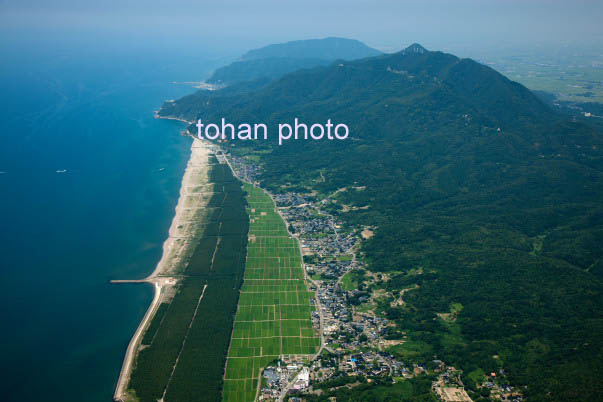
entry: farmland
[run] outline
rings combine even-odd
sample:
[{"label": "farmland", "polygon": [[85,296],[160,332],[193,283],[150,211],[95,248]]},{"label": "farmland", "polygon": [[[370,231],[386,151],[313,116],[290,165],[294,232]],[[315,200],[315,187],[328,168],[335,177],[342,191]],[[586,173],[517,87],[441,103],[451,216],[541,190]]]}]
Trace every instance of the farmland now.
[{"label": "farmland", "polygon": [[255,399],[262,368],[283,355],[309,355],[315,353],[320,345],[320,340],[313,331],[311,318],[313,294],[307,290],[302,265],[300,252],[297,241],[289,235],[283,220],[276,211],[273,201],[263,190],[246,184],[244,188],[247,193],[248,214],[250,218],[246,267],[227,360],[223,398],[224,402],[247,402]]}]

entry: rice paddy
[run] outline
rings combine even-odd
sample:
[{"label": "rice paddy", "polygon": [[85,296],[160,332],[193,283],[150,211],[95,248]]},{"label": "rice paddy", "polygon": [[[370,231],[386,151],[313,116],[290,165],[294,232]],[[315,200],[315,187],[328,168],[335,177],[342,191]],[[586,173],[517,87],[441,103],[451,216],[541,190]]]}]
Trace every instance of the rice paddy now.
[{"label": "rice paddy", "polygon": [[224,402],[249,402],[255,399],[259,383],[261,369],[273,361],[284,355],[310,355],[316,352],[320,345],[320,339],[312,329],[311,313],[314,308],[310,301],[314,296],[306,287],[298,241],[289,235],[285,223],[276,210],[272,199],[260,189],[246,183],[248,210],[250,220],[246,267],[227,360],[223,396]]}]

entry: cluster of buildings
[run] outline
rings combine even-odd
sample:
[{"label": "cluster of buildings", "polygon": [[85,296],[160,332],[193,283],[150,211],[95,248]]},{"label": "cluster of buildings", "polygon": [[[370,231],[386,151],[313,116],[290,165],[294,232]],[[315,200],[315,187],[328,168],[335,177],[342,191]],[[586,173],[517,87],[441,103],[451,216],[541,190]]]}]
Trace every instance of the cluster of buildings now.
[{"label": "cluster of buildings", "polygon": [[317,201],[314,194],[302,194],[291,192],[276,194],[273,197],[282,214],[298,236],[302,244],[302,248],[318,256],[332,256],[346,253],[354,247],[358,240],[358,236],[353,233],[341,234],[339,225],[334,217],[320,208],[324,201]]},{"label": "cluster of buildings", "polygon": [[[358,289],[344,290],[341,285],[343,276],[350,271],[363,269],[363,263],[355,258],[356,247],[361,238],[369,238],[373,231],[349,231],[344,234],[335,217],[320,208],[325,203],[316,199],[315,194],[288,193],[272,195],[277,207],[289,226],[290,231],[299,239],[304,257],[305,267],[310,277],[309,286],[316,294],[316,300],[310,300],[316,307],[311,316],[315,329],[320,332],[323,340],[323,353],[317,354],[313,360],[301,360],[295,356],[283,356],[276,365],[266,367],[263,372],[263,379],[259,397],[259,401],[280,401],[287,394],[296,394],[289,401],[302,401],[305,393],[321,393],[312,385],[341,376],[372,378],[377,377],[411,377],[429,372],[424,365],[416,364],[408,367],[386,351],[391,346],[403,342],[403,340],[386,340],[384,335],[392,323],[368,309],[361,312],[354,308],[350,302],[353,298],[358,302],[372,302],[377,295]],[[472,402],[460,379],[461,370],[446,366],[442,361],[438,361],[434,373],[441,373],[431,386],[434,393],[443,402]],[[490,376],[480,387],[487,388],[492,398],[507,402],[522,402],[521,394],[508,385]],[[228,159],[237,176],[248,182],[257,183],[259,168],[244,159],[229,155]],[[375,279],[368,275],[367,280]]]},{"label": "cluster of buildings", "polygon": [[[441,373],[436,380],[432,384],[432,389],[438,398],[444,402],[472,402],[471,398],[465,389],[461,377],[462,371],[458,370],[451,366],[447,366],[439,360],[435,360],[439,365],[436,370]],[[482,395],[486,395],[492,400],[498,400],[504,402],[521,402],[525,399],[520,391],[499,378],[496,373],[490,373],[484,382],[478,386],[478,392]],[[502,369],[500,374],[503,374]]]},{"label": "cluster of buildings", "polygon": [[323,321],[322,330],[326,340],[326,346],[333,350],[340,351],[346,351],[369,347],[381,350],[384,345],[382,336],[390,323],[386,318],[380,317],[371,312],[354,312],[348,301],[351,296],[358,292],[357,290],[343,291],[338,283],[333,281],[322,281],[317,289],[317,296],[320,303],[320,311]]},{"label": "cluster of buildings", "polygon": [[374,351],[366,351],[353,354],[346,354],[341,357],[339,370],[351,375],[369,377],[374,377],[383,376],[388,377],[399,376],[410,372],[402,363],[398,361],[390,354],[386,352]]},{"label": "cluster of buildings", "polygon": [[250,164],[246,159],[229,154],[228,159],[232,168],[237,176],[242,180],[250,183],[257,184],[257,178],[261,170],[260,167],[254,164]]},{"label": "cluster of buildings", "polygon": [[274,199],[277,204],[282,208],[293,207],[298,207],[309,204],[308,197],[304,195],[291,192],[286,192],[288,193],[274,195]]},{"label": "cluster of buildings", "polygon": [[461,372],[452,367],[453,366],[447,367],[440,361],[435,361],[439,364],[438,369],[441,373],[438,377],[438,379],[432,383],[432,389],[440,400],[444,402],[472,402],[472,400],[465,390],[460,377]]},{"label": "cluster of buildings", "polygon": [[300,361],[282,359],[278,361],[276,365],[271,365],[265,368],[262,373],[263,380],[258,401],[275,401],[279,399],[284,389],[289,389],[295,392],[309,388],[311,376],[309,367]]},{"label": "cluster of buildings", "polygon": [[318,312],[322,317],[323,335],[332,338],[339,331],[346,328],[350,325],[351,318],[351,313],[346,303],[346,295],[341,289],[339,285],[333,282],[327,283],[320,283],[316,291],[316,295],[320,303],[320,311]]},{"label": "cluster of buildings", "polygon": [[497,376],[496,373],[491,373],[481,387],[487,389],[490,396],[490,398],[499,400],[505,402],[520,402],[524,401],[523,394],[517,388],[512,386],[505,381],[503,377]]},{"label": "cluster of buildings", "polygon": [[321,209],[322,202],[315,200],[313,196],[289,192],[284,194],[273,195],[277,206],[300,241],[305,255],[311,257],[305,259],[305,267],[313,279],[311,283],[316,295],[317,309],[313,314],[313,320],[320,323],[326,354],[322,354],[309,364],[310,384],[307,388],[290,387],[289,392],[314,392],[312,385],[330,379],[334,376],[345,375],[353,377],[376,377],[407,376],[412,375],[412,369],[407,368],[392,355],[381,350],[383,346],[381,334],[390,323],[386,319],[369,312],[365,313],[355,312],[349,301],[352,297],[357,297],[360,291],[356,289],[344,290],[341,285],[342,277],[350,271],[363,268],[363,263],[355,259],[355,250],[360,238],[358,231],[342,233],[340,226],[332,215]]}]

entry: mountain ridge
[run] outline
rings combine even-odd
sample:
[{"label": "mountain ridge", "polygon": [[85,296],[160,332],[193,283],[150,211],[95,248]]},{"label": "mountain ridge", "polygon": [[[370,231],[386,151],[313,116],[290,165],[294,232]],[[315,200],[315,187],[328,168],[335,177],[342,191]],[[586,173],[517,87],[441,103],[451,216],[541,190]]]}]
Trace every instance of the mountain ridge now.
[{"label": "mountain ridge", "polygon": [[[408,49],[421,45],[412,45],[408,48],[394,54],[385,54],[370,58],[334,63],[328,66],[319,66],[287,74],[274,80],[253,95],[261,98],[274,97],[273,105],[276,112],[283,104],[276,105],[276,100],[285,103],[299,100],[299,96],[309,96],[330,88],[332,92],[318,95],[323,97],[333,95],[333,89],[339,92],[347,90],[342,85],[350,86],[357,90],[355,79],[362,81],[364,85],[388,85],[405,91],[411,89],[448,91],[445,95],[449,97],[456,96],[461,98],[474,109],[495,109],[498,124],[502,124],[504,119],[513,119],[529,113],[530,117],[535,118],[540,114],[550,117],[552,110],[526,88],[519,84],[513,82],[494,70],[470,59],[462,59],[442,52],[416,51],[408,52]],[[221,96],[220,92],[201,91],[182,100],[194,101],[191,97],[214,98]],[[178,102],[163,105],[161,113],[177,115],[178,111]],[[292,99],[291,92],[285,95],[283,88],[296,85],[297,97]],[[314,80],[313,84],[303,88],[299,85],[301,80]],[[187,120],[195,120],[197,116],[190,113],[181,116]],[[518,101],[522,102],[521,107],[514,107]],[[341,74],[342,70],[347,74],[347,78]],[[261,101],[257,99],[246,103]],[[417,89],[417,83],[423,86]],[[392,93],[384,88],[385,93]],[[197,108],[199,113],[204,108]]]},{"label": "mountain ridge", "polygon": [[[296,71],[244,92],[234,85],[228,92],[198,92],[162,107],[161,114],[208,122],[224,117],[231,123],[262,122],[273,128],[296,117],[305,122],[345,122],[351,130],[347,141],[289,141],[280,147],[273,143],[237,141],[231,153],[257,156],[262,167],[261,184],[273,192],[293,191],[306,193],[338,194],[328,208],[348,225],[375,227],[375,236],[363,243],[362,250],[371,270],[393,274],[384,287],[393,294],[408,286],[418,286],[404,295],[404,306],[383,305],[380,311],[397,324],[387,336],[391,339],[405,339],[429,345],[428,352],[416,352],[421,361],[431,361],[435,356],[468,372],[478,369],[489,373],[504,368],[513,384],[528,386],[526,393],[531,400],[579,401],[597,399],[603,348],[603,252],[599,246],[603,240],[603,136],[600,129],[557,113],[522,85],[477,62],[413,45],[401,52]],[[440,321],[438,314],[449,310],[452,303],[464,305],[454,325]],[[416,268],[430,269],[431,275],[425,277],[409,274]],[[342,188],[360,188],[364,191],[337,191]],[[463,378],[469,388],[475,387],[470,378]]]},{"label": "mountain ridge", "polygon": [[269,45],[256,49],[251,50],[242,55],[240,59],[245,60],[276,57],[303,58],[311,57],[329,60],[344,59],[355,59],[379,55],[381,52],[368,46],[357,40],[338,37],[328,37],[321,39],[315,39],[299,40],[276,44]]},{"label": "mountain ridge", "polygon": [[213,84],[230,85],[246,81],[250,81],[262,78],[273,80],[287,73],[300,69],[327,65],[338,59],[348,60],[374,56],[381,53],[359,41],[350,39],[330,37],[331,38],[302,40],[270,45],[260,48],[251,50],[229,65],[219,68],[206,81]]}]

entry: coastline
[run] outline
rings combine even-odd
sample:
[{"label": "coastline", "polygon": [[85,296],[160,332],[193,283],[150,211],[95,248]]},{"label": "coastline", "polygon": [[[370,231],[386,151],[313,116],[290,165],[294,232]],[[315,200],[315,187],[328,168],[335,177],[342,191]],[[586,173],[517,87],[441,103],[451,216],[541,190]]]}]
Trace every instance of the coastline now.
[{"label": "coastline", "polygon": [[[194,190],[208,181],[208,162],[209,156],[212,152],[207,144],[192,136],[193,140],[189,159],[182,179],[178,201],[175,210],[175,214],[169,229],[167,238],[164,242],[162,256],[152,273],[144,279],[132,280],[112,280],[111,283],[148,283],[154,287],[154,297],[128,345],[113,397],[115,401],[126,401],[128,388],[135,358],[140,346],[144,334],[162,302],[169,301],[175,292],[175,288],[179,280],[177,276],[183,270],[185,261],[194,248],[194,240],[200,229],[199,221],[193,221],[204,208],[208,202],[203,193]],[[170,118],[174,121],[182,119]]]},{"label": "coastline", "polygon": [[188,125],[193,124],[193,122],[192,121],[188,121],[184,119],[176,117],[170,116],[163,116],[159,115],[159,111],[161,110],[157,110],[155,111],[154,112],[154,118],[157,119],[173,120],[182,122],[187,124]]}]

